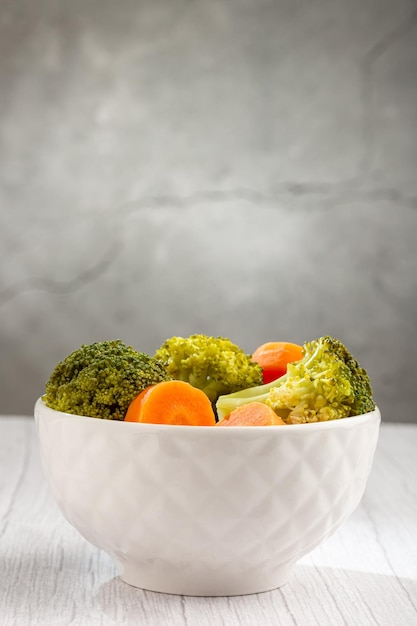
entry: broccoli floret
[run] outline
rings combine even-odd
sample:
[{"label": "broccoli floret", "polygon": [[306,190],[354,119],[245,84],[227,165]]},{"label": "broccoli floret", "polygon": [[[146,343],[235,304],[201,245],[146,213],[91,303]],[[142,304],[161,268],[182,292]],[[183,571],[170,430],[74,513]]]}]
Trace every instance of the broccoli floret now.
[{"label": "broccoli floret", "polygon": [[324,338],[327,342],[329,346],[329,350],[333,350],[346,365],[349,369],[351,374],[350,383],[353,389],[353,403],[351,407],[350,415],[359,415],[374,410],[375,404],[373,397],[373,392],[369,376],[366,370],[361,367],[359,363],[340,340],[328,336]]},{"label": "broccoli floret", "polygon": [[251,355],[247,354],[239,347],[226,338],[220,337],[213,337],[202,334],[194,334],[186,338],[175,336],[165,341],[153,356],[167,363],[167,371],[174,379],[183,380],[204,391],[214,406],[218,396],[258,385],[262,383],[262,369],[258,364],[251,361]]},{"label": "broccoli floret", "polygon": [[342,342],[329,336],[326,336],[303,344],[303,359],[297,362],[288,364],[286,374],[274,381],[254,388],[220,397],[216,405],[217,414],[221,420],[238,406],[254,401],[263,402],[271,407],[287,423],[303,423],[332,420],[365,413],[375,408],[369,376],[347,349]]},{"label": "broccoli floret", "polygon": [[148,386],[170,379],[164,363],[125,344],[120,340],[113,340],[84,345],[70,354],[56,366],[46,385],[46,392],[43,397],[45,404],[51,408],[68,413],[107,419],[123,420],[130,402]]}]

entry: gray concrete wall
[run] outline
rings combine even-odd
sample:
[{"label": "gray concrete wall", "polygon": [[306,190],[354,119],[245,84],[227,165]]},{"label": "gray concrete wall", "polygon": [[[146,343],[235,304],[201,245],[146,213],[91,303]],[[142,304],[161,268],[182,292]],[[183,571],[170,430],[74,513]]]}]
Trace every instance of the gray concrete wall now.
[{"label": "gray concrete wall", "polygon": [[0,413],[29,413],[55,363],[82,343],[118,337],[150,353],[168,336],[196,332],[228,336],[250,352],[263,341],[283,339],[300,342],[328,333],[341,338],[371,374],[377,401],[386,421],[417,421],[417,370],[417,3],[413,0],[99,0],[0,0]]}]

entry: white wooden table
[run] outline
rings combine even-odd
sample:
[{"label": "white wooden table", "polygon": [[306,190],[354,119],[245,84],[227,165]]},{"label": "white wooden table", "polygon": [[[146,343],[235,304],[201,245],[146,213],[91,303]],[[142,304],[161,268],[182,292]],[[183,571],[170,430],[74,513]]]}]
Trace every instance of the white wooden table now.
[{"label": "white wooden table", "polygon": [[364,498],[352,516],[328,541],[298,563],[288,584],[272,592],[231,598],[198,598],[159,594],[132,588],[119,580],[109,557],[86,542],[61,516],[52,500],[41,469],[33,418],[0,416],[0,626],[74,625],[79,626],[136,624],[146,626],[283,626],[345,625],[411,626],[417,622],[417,425],[383,424],[373,469]]}]

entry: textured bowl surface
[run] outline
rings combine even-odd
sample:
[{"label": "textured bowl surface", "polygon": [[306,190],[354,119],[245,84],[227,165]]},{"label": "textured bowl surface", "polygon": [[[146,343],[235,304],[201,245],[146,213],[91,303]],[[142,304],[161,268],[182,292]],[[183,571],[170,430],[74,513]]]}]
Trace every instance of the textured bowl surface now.
[{"label": "textured bowl surface", "polygon": [[55,498],[64,516],[86,539],[112,556],[124,581],[138,587],[162,592],[189,595],[237,595],[264,591],[278,587],[286,582],[296,561],[326,539],[357,506],[364,492],[377,443],[380,420],[379,409],[365,415],[324,423],[284,426],[223,428],[126,423],[65,414],[50,409],[39,398],[34,409],[44,470]]}]

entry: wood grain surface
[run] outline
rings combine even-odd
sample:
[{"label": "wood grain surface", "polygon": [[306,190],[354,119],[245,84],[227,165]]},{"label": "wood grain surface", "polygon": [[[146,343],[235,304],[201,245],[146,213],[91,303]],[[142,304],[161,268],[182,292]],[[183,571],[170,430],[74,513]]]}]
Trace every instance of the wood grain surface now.
[{"label": "wood grain surface", "polygon": [[327,542],[299,561],[288,584],[271,592],[231,598],[197,598],[160,594],[133,588],[120,581],[109,557],[85,541],[63,518],[54,504],[41,468],[33,418],[2,416],[0,422],[0,626],[29,626],[46,625],[103,626],[133,624],[148,626],[331,626],[345,625],[409,626],[417,623],[417,491],[415,478],[417,466],[417,425],[383,423],[374,464],[365,495],[356,511]]}]

